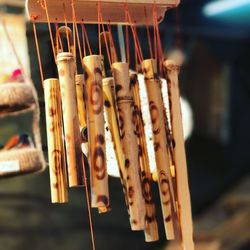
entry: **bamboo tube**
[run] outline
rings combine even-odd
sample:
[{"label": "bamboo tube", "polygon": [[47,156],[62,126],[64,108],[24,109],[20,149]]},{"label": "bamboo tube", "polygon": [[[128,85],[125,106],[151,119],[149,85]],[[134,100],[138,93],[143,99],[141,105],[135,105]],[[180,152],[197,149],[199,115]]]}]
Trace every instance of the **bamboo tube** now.
[{"label": "bamboo tube", "polygon": [[113,77],[108,77],[103,79],[104,104],[107,118],[108,126],[110,130],[115,153],[119,169],[120,178],[123,189],[126,205],[128,210],[128,202],[126,186],[127,186],[126,181],[125,158],[123,153],[121,141],[119,131],[116,112],[111,87],[114,83]]},{"label": "bamboo tube", "polygon": [[117,62],[112,64],[112,68],[115,82],[116,90],[117,103],[119,116],[120,134],[122,142],[123,150],[125,158],[126,177],[127,183],[127,191],[129,204],[130,218],[130,223],[132,226],[132,230],[145,230],[145,203],[143,198],[140,177],[140,172],[138,154],[138,148],[137,139],[135,133],[135,128],[133,123],[133,119],[132,115],[133,111],[133,100],[130,91],[130,85],[128,64],[126,63]]},{"label": "bamboo tube", "polygon": [[179,214],[182,237],[183,250],[194,250],[193,234],[192,213],[191,208],[190,195],[188,181],[187,167],[183,131],[181,110],[180,101],[179,85],[178,80],[179,66],[169,59],[164,62],[168,87],[169,101],[170,105],[170,109],[172,128],[173,137],[175,146],[173,151],[176,170],[177,187],[178,201],[178,210]]},{"label": "bamboo tube", "polygon": [[145,236],[145,240],[148,242],[157,241],[159,238],[157,221],[156,220],[156,214],[155,207],[153,199],[152,186],[152,181],[150,169],[148,153],[147,151],[146,138],[144,128],[144,123],[141,111],[141,103],[139,93],[139,84],[136,73],[130,73],[130,85],[132,89],[133,96],[134,102],[134,109],[133,116],[136,127],[138,143],[139,145],[139,157],[141,173],[142,183],[142,188],[144,200],[146,205],[145,228],[144,232]]},{"label": "bamboo tube", "polygon": [[69,186],[72,187],[83,185],[83,177],[81,145],[80,139],[79,120],[77,114],[76,92],[75,85],[75,65],[74,58],[72,53],[66,52],[62,52],[57,55],[57,66],[59,75],[62,103],[63,117],[65,136],[66,145],[67,161],[68,170]]},{"label": "bamboo tube", "polygon": [[77,74],[75,77],[76,88],[77,102],[77,108],[80,126],[81,135],[83,140],[83,142],[87,142],[87,128],[86,111],[85,100],[84,81],[84,75],[82,74]]},{"label": "bamboo tube", "polygon": [[49,169],[50,177],[51,199],[52,203],[64,203],[68,201],[67,179],[65,158],[64,149],[63,137],[61,104],[60,95],[60,84],[58,79],[45,79],[44,84],[45,110],[46,116],[47,140],[48,146]]},{"label": "bamboo tube", "polygon": [[167,143],[165,125],[165,121],[163,105],[161,93],[160,81],[157,74],[157,65],[155,59],[147,59],[142,62],[142,68],[144,75],[145,83],[149,102],[149,106],[152,124],[152,128],[154,145],[155,154],[157,169],[158,180],[158,184],[160,192],[161,203],[163,216],[166,235],[169,240],[175,238],[173,221],[174,217],[172,204],[173,206],[174,195],[172,182],[172,178],[170,172],[170,161],[167,149]]},{"label": "bamboo tube", "polygon": [[87,114],[88,132],[89,152],[91,179],[91,193],[92,199],[91,203],[92,207],[97,207],[100,213],[106,212],[110,209],[109,198],[108,179],[106,163],[105,141],[104,132],[103,94],[102,85],[102,69],[101,56],[97,55],[91,55],[83,58],[83,67],[85,71],[85,75],[87,98]]}]

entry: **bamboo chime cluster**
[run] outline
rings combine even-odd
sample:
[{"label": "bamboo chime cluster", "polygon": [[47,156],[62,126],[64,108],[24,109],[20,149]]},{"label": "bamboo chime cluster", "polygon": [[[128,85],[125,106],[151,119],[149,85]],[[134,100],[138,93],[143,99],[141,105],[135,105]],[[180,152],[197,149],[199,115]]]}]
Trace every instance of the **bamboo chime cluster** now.
[{"label": "bamboo chime cluster", "polygon": [[[154,151],[157,169],[157,178],[164,224],[167,239],[177,239],[182,242],[182,249],[189,250],[194,249],[192,234],[193,233],[191,211],[182,123],[178,80],[179,66],[172,61],[163,58],[157,21],[153,19],[154,29],[154,46],[152,46],[148,26],[147,31],[149,37],[150,59],[144,59],[135,26],[130,17],[128,9],[125,8],[126,30],[126,55],[127,61],[118,61],[113,39],[111,25],[103,24],[100,5],[98,3],[98,18],[99,54],[93,54],[83,22],[81,23],[82,31],[82,45],[79,36],[78,24],[74,18],[74,7],[72,1],[73,33],[67,24],[66,11],[64,25],[59,27],[56,22],[55,26],[56,34],[54,39],[48,9],[44,0],[44,11],[46,12],[50,36],[59,78],[47,79],[43,81],[45,97],[48,149],[52,203],[62,203],[68,201],[68,187],[75,187],[85,185],[88,205],[89,204],[87,179],[83,157],[83,152],[87,157],[90,169],[91,207],[96,208],[101,214],[111,210],[108,183],[106,156],[105,127],[104,123],[105,117],[111,136],[120,175],[120,179],[128,212],[131,230],[144,230],[146,242],[159,240],[158,225],[152,190],[152,179],[147,148],[146,133],[141,109],[140,88],[137,76],[140,67],[144,77],[144,82],[146,88],[152,127]],[[100,40],[103,35],[112,76],[106,78]],[[167,80],[169,103],[169,118],[163,101],[160,76],[164,76]],[[132,34],[135,50],[136,71],[130,71],[130,55],[128,34]],[[76,54],[77,48],[78,43],[78,50],[84,74],[78,74],[76,64],[77,58]],[[41,72],[42,70],[38,41],[34,22],[34,30]],[[62,36],[66,39],[68,51],[64,51],[62,43]],[[85,52],[88,45],[89,55]]]}]

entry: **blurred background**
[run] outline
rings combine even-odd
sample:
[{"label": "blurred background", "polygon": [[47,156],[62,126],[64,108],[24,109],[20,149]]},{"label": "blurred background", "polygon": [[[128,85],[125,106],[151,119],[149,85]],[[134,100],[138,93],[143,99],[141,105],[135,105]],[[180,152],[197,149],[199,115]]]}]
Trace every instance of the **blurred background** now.
[{"label": "blurred background", "polygon": [[[250,160],[250,40],[250,0],[182,0],[177,10],[169,10],[160,26],[162,41],[165,55],[178,52],[185,59],[180,74],[181,95],[190,103],[193,114],[193,130],[186,142],[189,180],[195,231],[194,235],[198,250],[250,250],[250,178],[249,174]],[[0,180],[0,250],[27,250],[54,249],[69,250],[91,249],[89,228],[84,189],[75,189],[70,191],[70,202],[65,205],[50,205],[49,175],[47,169],[44,173]],[[103,215],[98,215],[97,211],[92,211],[96,243],[96,249],[145,250],[175,249],[174,245],[169,245],[165,239],[163,225],[159,223],[160,241],[156,243],[144,243],[144,235],[140,232],[131,232],[119,179],[110,177],[110,192],[112,211]],[[6,17],[8,27],[27,72],[31,75],[38,92],[41,111],[41,128],[45,156],[47,151],[43,93],[40,77],[32,26],[26,19],[23,0],[19,0],[0,1],[0,14]],[[30,114],[17,118],[13,117],[0,120],[0,141],[2,145],[15,133],[31,133]],[[37,25],[45,77],[56,76],[56,69],[54,64],[47,25]],[[16,61],[0,27],[0,74],[18,67]],[[86,26],[94,52],[97,47],[97,29],[93,26]],[[156,182],[154,184],[154,191],[159,221],[161,223],[161,212]],[[144,50],[146,51],[146,29],[140,27],[138,32]]]}]

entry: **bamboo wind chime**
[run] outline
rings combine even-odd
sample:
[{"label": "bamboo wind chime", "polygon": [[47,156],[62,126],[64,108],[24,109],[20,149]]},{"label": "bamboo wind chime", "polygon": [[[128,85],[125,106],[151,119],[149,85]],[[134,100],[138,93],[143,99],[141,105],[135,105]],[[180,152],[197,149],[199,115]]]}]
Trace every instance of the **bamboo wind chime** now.
[{"label": "bamboo wind chime", "polygon": [[[28,0],[27,7],[33,26],[39,64],[45,95],[46,116],[52,202],[64,203],[68,201],[67,187],[85,186],[93,249],[95,249],[94,235],[90,207],[97,208],[100,214],[111,210],[108,182],[107,165],[110,156],[106,154],[106,147],[113,147],[130,222],[131,229],[135,231],[143,231],[147,242],[159,240],[158,224],[152,188],[153,184],[149,158],[147,133],[144,126],[144,117],[142,112],[141,87],[137,77],[142,69],[148,102],[148,111],[150,115],[157,174],[157,179],[166,238],[179,240],[182,250],[194,250],[191,210],[181,113],[178,79],[179,66],[163,57],[162,48],[158,24],[163,19],[166,8],[173,8],[179,4],[179,0],[140,1],[135,0],[105,1],[88,0],[84,1]],[[58,79],[54,78],[44,80],[43,68],[40,55],[39,41],[36,30],[36,25],[41,22],[47,23],[55,61],[58,71]],[[121,54],[122,60],[119,60],[113,37],[115,24],[123,24],[125,32],[125,46]],[[137,32],[138,24],[146,26],[150,58],[145,59]],[[97,24],[98,31],[97,38],[99,51],[94,54],[85,26],[86,23]],[[169,103],[169,111],[167,112],[162,95],[162,77],[167,78]],[[133,39],[135,71],[131,70],[130,38]],[[107,128],[110,132],[112,146],[106,142],[105,119]],[[91,202],[90,202],[86,171],[89,165]],[[81,68],[84,73],[78,73],[76,68]],[[84,158],[88,159],[88,164],[84,164]],[[108,61],[108,66],[103,62]]]}]

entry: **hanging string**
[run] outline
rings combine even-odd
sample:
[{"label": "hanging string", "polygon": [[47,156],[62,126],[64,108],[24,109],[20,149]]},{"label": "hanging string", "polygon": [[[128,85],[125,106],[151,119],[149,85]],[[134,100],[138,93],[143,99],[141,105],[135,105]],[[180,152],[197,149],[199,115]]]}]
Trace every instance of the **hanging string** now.
[{"label": "hanging string", "polygon": [[108,34],[109,32],[110,47],[111,52],[112,62],[116,62],[117,60],[117,54],[113,38],[112,34],[112,30],[111,28],[110,21],[108,25],[107,23]]},{"label": "hanging string", "polygon": [[86,56],[86,47],[85,36],[83,30],[83,19],[82,21],[81,27],[82,41],[83,45],[84,57]]},{"label": "hanging string", "polygon": [[80,56],[80,62],[83,59],[81,46],[80,44],[80,40],[79,35],[78,28],[76,20],[76,16],[75,11],[74,4],[73,0],[71,0],[72,13],[73,19],[73,27],[76,35],[78,46],[78,48]]},{"label": "hanging string", "polygon": [[130,53],[129,38],[129,31],[128,18],[126,14],[125,15],[125,22],[127,23],[125,29],[125,35],[126,51],[126,57],[128,65],[130,65]]},{"label": "hanging string", "polygon": [[[83,40],[85,37],[85,39],[87,43],[88,49],[91,56],[92,54],[92,52],[89,41],[86,29],[84,25],[83,20],[82,21],[81,26],[82,30],[82,34],[85,34],[83,35],[82,36]],[[85,54],[86,56],[86,52],[85,50]],[[84,41],[83,44],[85,44]]]},{"label": "hanging string", "polygon": [[41,60],[40,49],[38,41],[36,26],[33,18],[32,22],[33,26],[33,30],[34,36],[36,47],[37,54],[39,66],[40,75],[41,79],[42,87],[44,84],[44,77],[42,65]]},{"label": "hanging string", "polygon": [[155,46],[158,48],[156,52],[156,56],[158,53],[158,66],[160,74],[160,76],[163,76],[163,64],[164,58],[162,46],[160,35],[159,29],[159,25],[158,23],[156,10],[155,3],[153,6],[153,11],[152,15],[153,19],[155,34],[154,32],[155,40]]},{"label": "hanging string", "polygon": [[154,58],[157,62],[157,39],[156,30],[156,26],[154,20],[154,7],[156,6],[152,5],[152,19],[153,23],[154,37]]},{"label": "hanging string", "polygon": [[98,11],[98,40],[99,50],[99,54],[102,55],[101,39],[100,35],[101,33],[101,24],[100,26],[101,20],[101,5],[100,0],[98,0],[98,9],[97,7]]},{"label": "hanging string", "polygon": [[102,23],[102,27],[104,38],[106,49],[108,57],[109,65],[110,63],[110,69],[112,66],[112,61],[109,48],[106,34],[104,27],[103,19],[101,13],[100,14],[100,19]]},{"label": "hanging string", "polygon": [[63,52],[63,47],[61,37],[59,33],[59,28],[57,20],[57,18],[55,24],[56,34],[58,34],[57,38],[56,39],[56,47],[60,49],[61,48]]},{"label": "hanging string", "polygon": [[48,11],[47,4],[46,0],[42,0],[41,3],[41,7],[45,10],[46,14],[46,15],[48,26],[50,37],[52,47],[54,59],[56,63],[56,55],[54,42],[51,28],[51,24]]},{"label": "hanging string", "polygon": [[153,58],[153,53],[151,39],[149,28],[148,18],[147,11],[146,7],[144,5],[144,10],[146,22],[146,28],[148,40],[149,49],[150,53],[150,58]]},{"label": "hanging string", "polygon": [[63,10],[64,20],[66,28],[66,34],[68,49],[69,52],[70,50],[70,43],[68,31],[67,21],[66,14],[66,10],[65,3],[63,3]]},{"label": "hanging string", "polygon": [[92,246],[92,250],[95,250],[95,240],[93,226],[91,211],[90,202],[88,186],[86,172],[84,165],[84,158],[82,154],[82,160],[83,172],[84,184],[85,188],[86,198],[88,213],[89,223],[91,236]]},{"label": "hanging string", "polygon": [[125,5],[125,13],[127,16],[128,20],[130,24],[130,26],[132,33],[134,41],[136,53],[138,54],[138,58],[140,62],[140,64],[143,60],[143,55],[139,40],[136,29],[135,24],[135,22],[133,25],[130,14],[129,13],[127,5]]}]

